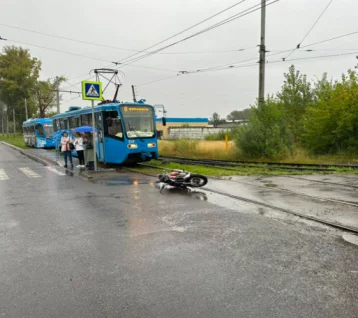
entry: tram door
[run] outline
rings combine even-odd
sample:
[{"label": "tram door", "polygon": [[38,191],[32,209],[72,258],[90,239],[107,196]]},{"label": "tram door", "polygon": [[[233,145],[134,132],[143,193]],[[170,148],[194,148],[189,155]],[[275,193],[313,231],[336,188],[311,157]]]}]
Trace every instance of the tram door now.
[{"label": "tram door", "polygon": [[100,162],[104,162],[105,160],[104,142],[103,131],[103,122],[102,117],[103,119],[102,113],[95,113],[95,126],[97,130],[97,141],[96,145],[97,157]]}]

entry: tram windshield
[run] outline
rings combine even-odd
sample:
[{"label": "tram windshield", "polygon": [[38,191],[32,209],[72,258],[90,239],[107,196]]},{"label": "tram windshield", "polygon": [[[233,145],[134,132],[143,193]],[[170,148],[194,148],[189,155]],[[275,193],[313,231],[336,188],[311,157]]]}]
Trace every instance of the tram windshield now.
[{"label": "tram windshield", "polygon": [[54,132],[54,130],[53,125],[48,124],[44,124],[43,127],[45,132],[46,138],[51,138],[53,136]]},{"label": "tram windshield", "polygon": [[121,111],[126,132],[127,138],[135,138],[154,137],[155,133],[154,120],[154,114],[152,108],[145,106],[133,106],[129,105],[127,106],[121,106]]}]

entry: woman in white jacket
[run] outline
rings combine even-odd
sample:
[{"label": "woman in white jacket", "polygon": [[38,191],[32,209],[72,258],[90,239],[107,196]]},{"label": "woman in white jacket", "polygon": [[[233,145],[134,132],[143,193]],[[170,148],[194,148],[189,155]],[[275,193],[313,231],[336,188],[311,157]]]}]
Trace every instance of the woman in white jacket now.
[{"label": "woman in white jacket", "polygon": [[80,133],[76,133],[75,138],[74,144],[75,146],[76,151],[78,156],[79,162],[79,166],[76,167],[78,168],[83,168],[85,167],[84,162],[84,152],[83,139]]},{"label": "woman in white jacket", "polygon": [[71,168],[73,168],[72,154],[72,150],[70,146],[73,142],[71,138],[68,136],[67,132],[63,132],[61,140],[61,150],[64,154],[65,166],[63,167],[68,168],[67,163],[69,157],[70,165],[71,163]]}]

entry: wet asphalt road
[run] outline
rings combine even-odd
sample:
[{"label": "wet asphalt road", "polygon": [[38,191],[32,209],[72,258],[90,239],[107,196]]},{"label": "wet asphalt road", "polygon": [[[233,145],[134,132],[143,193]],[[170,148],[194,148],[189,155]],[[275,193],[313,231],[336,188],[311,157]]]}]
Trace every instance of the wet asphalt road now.
[{"label": "wet asphalt road", "polygon": [[358,248],[343,241],[336,232],[286,220],[278,220],[250,213],[250,204],[238,205],[229,209],[176,193],[159,194],[151,179],[141,176],[123,174],[118,178],[103,184],[92,184],[64,174],[62,170],[45,167],[0,144],[0,317],[358,317]]}]

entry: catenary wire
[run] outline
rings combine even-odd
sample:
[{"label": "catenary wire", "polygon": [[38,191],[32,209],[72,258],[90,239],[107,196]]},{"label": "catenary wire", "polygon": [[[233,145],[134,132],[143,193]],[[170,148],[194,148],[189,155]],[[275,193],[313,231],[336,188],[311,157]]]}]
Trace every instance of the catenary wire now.
[{"label": "catenary wire", "polygon": [[235,7],[246,1],[247,0],[242,0],[238,2],[226,8],[227,9],[222,10],[215,14],[181,31],[171,36],[152,45],[144,49],[137,53],[131,55],[123,59],[121,62],[125,61],[125,60],[133,58],[133,57],[146,51],[167,41],[192,29],[206,22],[223,13],[234,8]]},{"label": "catenary wire", "polygon": [[[140,52],[139,50],[129,49],[113,46],[91,42],[56,35],[42,32],[16,26],[0,23],[0,26],[2,26],[19,30],[32,33],[46,36],[56,38],[62,39],[75,42],[92,45],[94,46],[108,48],[121,50],[135,52]],[[254,47],[250,47],[246,48],[237,49],[219,50],[196,51],[170,52],[164,53],[160,53],[158,54],[169,55],[193,54],[206,54],[221,53],[225,53],[243,51],[253,48]]]},{"label": "catenary wire", "polygon": [[330,0],[326,7],[324,9],[316,20],[312,26],[308,31],[303,38],[298,44],[295,49],[294,49],[287,55],[285,59],[286,59],[293,54],[296,50],[300,48],[301,45],[305,40],[317,24],[320,20],[329,7],[333,1],[334,0]]},{"label": "catenary wire", "polygon": [[[166,46],[158,49],[154,51],[149,52],[146,54],[133,59],[124,63],[119,66],[123,67],[131,64],[137,61],[157,53],[168,48],[178,44],[192,38],[216,28],[228,23],[245,16],[254,12],[261,9],[261,4],[258,4],[230,17],[215,24],[205,29],[191,35]],[[265,5],[268,6],[275,3],[279,1],[280,0],[275,0],[272,2]],[[259,8],[254,8],[257,7]]]}]

